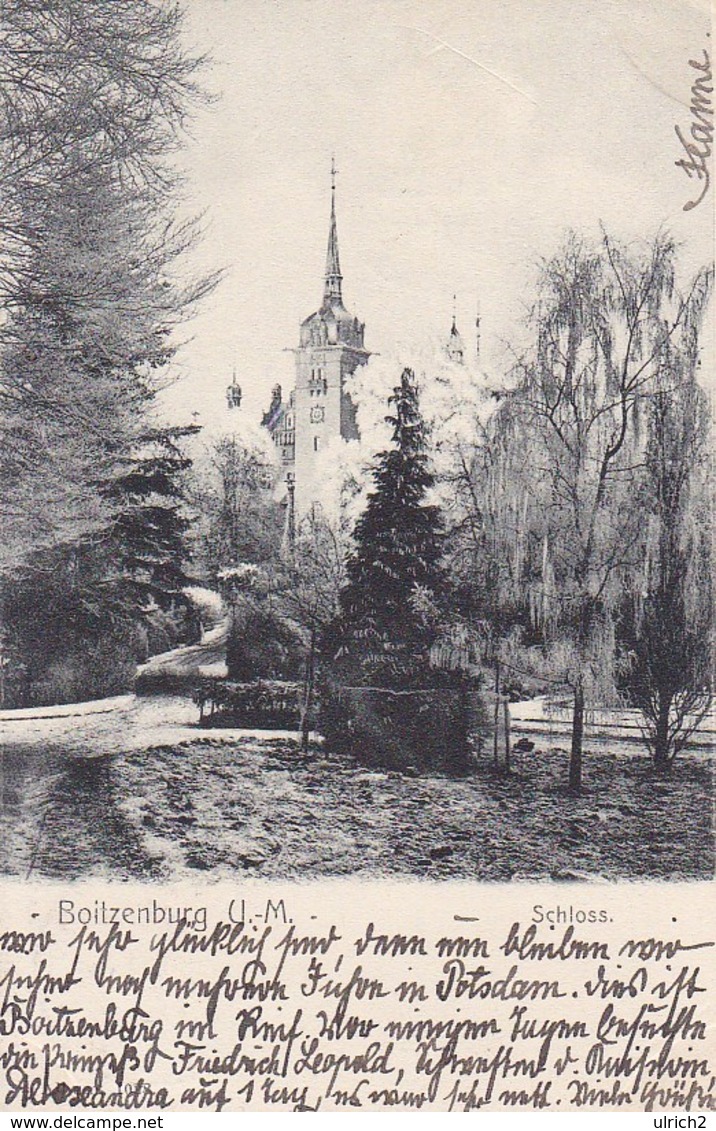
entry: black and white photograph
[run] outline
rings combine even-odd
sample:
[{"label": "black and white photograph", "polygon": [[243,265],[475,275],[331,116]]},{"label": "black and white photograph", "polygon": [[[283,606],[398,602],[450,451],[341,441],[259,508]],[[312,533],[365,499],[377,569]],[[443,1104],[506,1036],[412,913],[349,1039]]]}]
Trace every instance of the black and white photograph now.
[{"label": "black and white photograph", "polygon": [[[709,6],[684,0],[356,0],[2,0],[0,17],[0,874],[10,894],[0,936],[28,892],[55,893],[75,930],[106,924],[82,885],[107,885],[157,909],[167,885],[243,893],[242,884],[340,882],[347,902],[374,883],[410,883],[415,896],[458,882],[492,900],[505,886],[550,885],[571,913],[591,884],[627,900],[633,885],[655,885],[654,905],[667,906],[673,885],[690,885],[697,924],[714,880],[713,528],[714,248],[712,39]],[[310,1110],[312,1093],[272,1098],[271,1088],[243,1096],[253,1107]],[[37,1106],[37,1095],[8,1071],[0,1104]],[[667,1103],[662,1110],[701,1110],[694,1090]],[[447,1076],[424,1102],[451,1109]],[[577,922],[606,922],[606,911],[588,911]]]}]

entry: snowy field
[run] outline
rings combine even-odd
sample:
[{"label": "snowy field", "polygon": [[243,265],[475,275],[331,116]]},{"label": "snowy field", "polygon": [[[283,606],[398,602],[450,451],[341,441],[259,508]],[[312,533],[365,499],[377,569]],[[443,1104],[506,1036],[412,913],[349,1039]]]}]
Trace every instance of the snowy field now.
[{"label": "snowy field", "polygon": [[642,747],[615,738],[586,741],[584,794],[574,799],[565,792],[568,744],[560,735],[532,732],[536,750],[515,759],[511,777],[493,773],[487,756],[472,777],[460,780],[364,770],[313,745],[307,756],[301,753],[294,734],[197,729],[197,709],[189,700],[176,697],[127,698],[111,710],[0,721],[3,836],[0,846],[0,872],[27,877],[170,880],[200,873],[217,877],[241,874],[271,878],[345,875],[488,880],[687,879],[710,878],[714,871],[711,807],[712,762],[703,750],[683,756],[668,778],[655,777]]}]

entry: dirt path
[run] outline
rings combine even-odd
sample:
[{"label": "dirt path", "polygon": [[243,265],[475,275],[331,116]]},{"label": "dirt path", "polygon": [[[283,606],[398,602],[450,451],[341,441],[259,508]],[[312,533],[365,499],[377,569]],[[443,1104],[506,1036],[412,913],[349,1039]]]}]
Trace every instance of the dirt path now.
[{"label": "dirt path", "polygon": [[189,677],[194,676],[199,677],[204,676],[225,677],[227,673],[226,666],[226,647],[229,625],[228,616],[204,634],[201,641],[193,645],[186,645],[152,657],[149,661],[138,669],[138,675],[149,675],[168,674]]},{"label": "dirt path", "polygon": [[[0,841],[0,873],[28,876],[70,877],[88,874],[146,880],[164,873],[126,815],[136,785],[123,775],[123,756],[133,755],[142,762],[146,749],[173,750],[199,740],[205,732],[198,729],[198,708],[188,699],[175,696],[129,697],[108,712],[49,718],[25,718],[0,721],[0,811],[2,822]],[[255,741],[256,732],[233,729],[214,733],[218,739],[239,746]],[[261,735],[267,739],[286,740],[286,731]]]}]

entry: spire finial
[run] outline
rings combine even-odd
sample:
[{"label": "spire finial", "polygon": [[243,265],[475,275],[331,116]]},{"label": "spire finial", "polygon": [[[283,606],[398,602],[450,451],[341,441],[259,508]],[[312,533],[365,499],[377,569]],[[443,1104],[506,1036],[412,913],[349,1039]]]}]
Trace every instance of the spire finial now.
[{"label": "spire finial", "polygon": [[446,347],[448,355],[452,361],[461,364],[464,362],[464,347],[462,339],[457,328],[456,317],[456,296],[454,293],[453,298],[453,312],[451,329],[449,338]]},{"label": "spire finial", "polygon": [[233,365],[232,380],[231,384],[227,387],[226,392],[227,401],[229,409],[236,408],[240,408],[242,399],[242,391],[241,387],[238,383],[237,378],[236,365]]},{"label": "spire finial", "polygon": [[342,302],[342,291],[341,287],[342,277],[340,269],[335,204],[336,175],[337,171],[335,163],[335,157],[332,157],[331,166],[331,208],[328,247],[327,253],[324,296],[324,304],[333,301]]}]

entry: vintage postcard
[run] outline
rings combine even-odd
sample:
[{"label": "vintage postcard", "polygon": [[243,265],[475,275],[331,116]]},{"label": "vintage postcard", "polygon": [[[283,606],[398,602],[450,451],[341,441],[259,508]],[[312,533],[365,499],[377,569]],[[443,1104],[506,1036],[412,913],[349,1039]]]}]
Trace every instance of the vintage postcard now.
[{"label": "vintage postcard", "polygon": [[318,0],[5,0],[0,7],[0,1110],[117,1116],[136,1129],[181,1112],[646,1112],[705,1116],[716,1107],[713,712],[714,78],[710,7],[702,0],[359,0],[345,7]]}]

